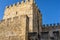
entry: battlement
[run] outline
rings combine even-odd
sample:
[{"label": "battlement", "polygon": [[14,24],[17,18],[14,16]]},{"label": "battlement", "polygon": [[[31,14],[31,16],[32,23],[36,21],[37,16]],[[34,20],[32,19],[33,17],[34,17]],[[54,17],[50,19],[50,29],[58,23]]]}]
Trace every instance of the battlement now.
[{"label": "battlement", "polygon": [[53,27],[58,26],[56,27],[60,26],[60,23],[56,23],[54,24],[45,24],[41,26],[44,27]]},{"label": "battlement", "polygon": [[47,31],[56,30],[60,29],[60,23],[56,23],[58,24],[48,24],[50,25],[47,24],[42,26],[43,31]]},{"label": "battlement", "polygon": [[6,19],[0,20],[0,28],[2,26],[6,26],[7,24],[7,26],[11,24],[11,23],[15,24],[13,23],[17,24],[17,22],[20,23],[17,21],[20,21],[20,16],[16,16],[16,17]]},{"label": "battlement", "polygon": [[8,8],[15,6],[26,4],[30,3],[31,5],[31,2],[35,3],[34,0],[23,0],[20,2],[18,2],[12,5],[8,6],[5,7]]},{"label": "battlement", "polygon": [[10,8],[16,6],[23,4],[22,2],[17,2],[17,3],[7,6],[6,7],[6,8]]},{"label": "battlement", "polygon": [[35,5],[34,0],[24,0],[26,1],[22,0],[24,1],[18,2],[12,5],[6,6],[3,19],[11,18],[16,16],[25,15],[29,13],[29,14],[33,13],[33,5],[34,3]]},{"label": "battlement", "polygon": [[[7,24],[8,26],[10,22],[10,25],[12,23],[16,23],[14,24],[20,23],[21,17],[25,17],[24,18],[28,15],[23,15],[19,16],[14,16],[16,17],[6,19],[0,20],[0,26],[5,24],[6,25]],[[29,19],[28,16],[27,18]]]}]

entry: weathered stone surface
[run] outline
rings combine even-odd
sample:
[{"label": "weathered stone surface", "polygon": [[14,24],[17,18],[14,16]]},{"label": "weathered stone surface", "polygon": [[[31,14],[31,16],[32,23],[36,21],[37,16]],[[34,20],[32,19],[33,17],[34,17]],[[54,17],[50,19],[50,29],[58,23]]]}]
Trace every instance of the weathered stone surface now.
[{"label": "weathered stone surface", "polygon": [[[13,19],[13,17],[15,17],[15,16],[27,15],[29,17],[29,32],[38,32],[38,30],[42,31],[41,26],[42,25],[42,16],[41,16],[41,13],[39,11],[35,3],[34,3],[34,0],[26,0],[26,2],[23,2],[20,5],[19,2],[17,4],[14,4],[9,6],[10,7],[5,9],[4,16],[3,19],[8,19],[8,18],[12,18]],[[40,28],[38,29],[38,27]],[[38,29],[38,30],[37,29]],[[41,30],[40,29],[41,29]]]},{"label": "weathered stone surface", "polygon": [[0,22],[0,40],[60,40],[60,33],[59,35],[60,31],[59,33],[60,29],[60,24],[58,23],[57,25],[53,24],[52,26],[52,24],[48,25],[49,24],[45,25],[42,26],[42,14],[41,13],[34,2],[34,0],[26,0],[26,2],[22,1],[21,3],[19,2],[16,4],[11,5],[6,7],[4,14],[3,20],[1,21]]},{"label": "weathered stone surface", "polygon": [[[18,17],[15,17],[13,18],[13,21],[10,20],[10,19],[4,20],[2,21],[2,23],[0,24],[0,38],[1,40],[20,40],[23,39],[23,40],[28,40],[28,27],[29,25],[28,24],[29,24],[29,21],[28,21],[29,20],[28,17],[26,15],[23,15]],[[4,23],[7,23],[7,24],[4,24]],[[20,37],[19,39],[18,37]],[[5,37],[7,37],[5,38]],[[11,37],[9,38],[9,37]],[[21,38],[21,37],[23,37]],[[20,18],[19,17],[20,17]],[[28,24],[27,23],[28,23]],[[27,25],[26,25],[27,24]],[[7,26],[6,25],[7,25]],[[16,36],[16,37],[15,36]],[[11,38],[11,39],[10,39]]]},{"label": "weathered stone surface", "polygon": [[37,8],[36,4],[35,6],[34,0],[29,0],[31,1],[27,0],[25,1],[27,2],[22,1],[21,3],[17,2],[19,3],[11,5],[7,7],[6,8],[4,14],[3,20],[0,22],[0,39],[3,40],[28,40],[28,32],[37,32],[38,33],[40,29],[40,33],[42,31],[41,27],[42,23],[42,20],[41,16],[42,18],[41,14]]}]

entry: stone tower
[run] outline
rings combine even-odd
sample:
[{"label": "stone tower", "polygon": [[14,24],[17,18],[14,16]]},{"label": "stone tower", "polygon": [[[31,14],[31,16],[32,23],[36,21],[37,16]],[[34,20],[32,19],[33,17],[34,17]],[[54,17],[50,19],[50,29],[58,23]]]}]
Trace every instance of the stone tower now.
[{"label": "stone tower", "polygon": [[26,15],[28,16],[29,20],[29,32],[37,32],[37,33],[42,31],[41,27],[42,23],[42,15],[38,8],[37,7],[34,1],[35,0],[24,0],[26,1],[23,0],[21,3],[19,2],[16,4],[11,5],[6,7],[4,14],[3,20],[4,19],[6,19],[11,18],[13,21],[13,17],[17,16]]}]

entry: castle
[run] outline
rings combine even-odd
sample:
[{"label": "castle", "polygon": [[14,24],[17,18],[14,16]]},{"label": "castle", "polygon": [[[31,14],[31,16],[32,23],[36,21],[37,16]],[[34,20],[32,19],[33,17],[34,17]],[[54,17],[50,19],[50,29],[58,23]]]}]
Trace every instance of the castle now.
[{"label": "castle", "polygon": [[11,6],[6,6],[4,14],[3,20],[0,21],[0,40],[59,40],[60,38],[60,37],[59,34],[60,36],[59,32],[60,28],[60,24],[58,23],[57,25],[53,24],[52,26],[52,24],[48,25],[42,25],[42,15],[40,11],[37,7],[34,1],[35,0],[24,0],[20,3],[19,1],[17,4],[9,5]]}]

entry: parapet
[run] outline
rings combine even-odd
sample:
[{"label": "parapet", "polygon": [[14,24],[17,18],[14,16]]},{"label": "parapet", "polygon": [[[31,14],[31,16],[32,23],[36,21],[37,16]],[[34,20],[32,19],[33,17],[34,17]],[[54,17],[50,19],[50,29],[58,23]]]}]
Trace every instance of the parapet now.
[{"label": "parapet", "polygon": [[42,26],[42,28],[43,32],[48,31],[59,29],[60,29],[60,23],[55,23],[57,24],[47,24]]},{"label": "parapet", "polygon": [[19,4],[17,3],[18,4],[15,4],[11,5],[5,7],[7,8],[11,8],[9,7],[17,6]]},{"label": "parapet", "polygon": [[45,24],[41,26],[44,27],[56,27],[60,26],[60,23],[55,23],[57,24],[53,23],[55,24]]},{"label": "parapet", "polygon": [[25,17],[23,18],[27,17],[29,19],[27,16],[28,15],[19,15],[21,16],[16,16],[12,18],[4,19],[0,21],[0,24],[5,21],[6,22],[10,21],[14,21],[15,19],[15,21],[19,20],[20,22],[20,17]]},{"label": "parapet", "polygon": [[15,3],[15,4],[8,6],[6,6],[6,8],[10,8],[11,7],[20,5],[25,4],[29,2],[30,4],[31,0],[23,0],[23,1]]},{"label": "parapet", "polygon": [[[20,19],[18,19],[19,18],[19,16],[13,17],[13,18],[4,19],[0,21],[0,26],[4,27],[3,26],[7,26],[12,23],[12,22],[15,23],[20,21]],[[17,19],[16,18],[17,18]],[[14,21],[15,20],[15,21]],[[18,20],[19,20],[19,21]]]}]

